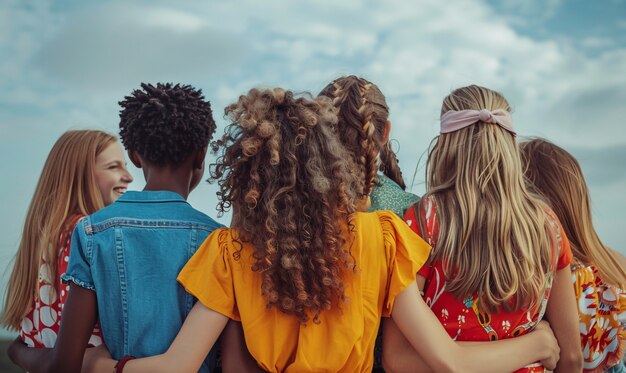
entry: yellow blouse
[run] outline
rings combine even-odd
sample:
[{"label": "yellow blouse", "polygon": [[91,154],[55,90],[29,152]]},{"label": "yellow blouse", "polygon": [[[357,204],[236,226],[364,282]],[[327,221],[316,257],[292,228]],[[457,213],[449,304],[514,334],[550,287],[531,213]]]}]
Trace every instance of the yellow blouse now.
[{"label": "yellow blouse", "polygon": [[207,307],[232,319],[241,321],[248,349],[262,369],[273,372],[368,372],[372,370],[374,345],[381,316],[389,317],[392,309],[395,296],[407,287],[415,278],[417,272],[427,260],[431,247],[418,236],[398,217],[390,211],[378,211],[370,213],[357,213],[354,220],[355,236],[351,251],[356,260],[358,270],[347,274],[344,278],[345,293],[350,301],[341,305],[341,309],[334,309],[320,313],[320,323],[300,324],[296,317],[282,313],[275,308],[266,309],[266,301],[261,294],[261,273],[251,271],[253,247],[244,243],[239,260],[235,260],[231,254],[240,248],[238,244],[233,245],[232,229],[222,228],[211,234],[181,271],[178,281]]}]

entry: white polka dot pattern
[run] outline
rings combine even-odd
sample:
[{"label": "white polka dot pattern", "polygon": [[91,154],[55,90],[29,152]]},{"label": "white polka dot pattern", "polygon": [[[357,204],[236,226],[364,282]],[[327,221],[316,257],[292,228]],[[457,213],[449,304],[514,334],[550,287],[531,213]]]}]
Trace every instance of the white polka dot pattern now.
[{"label": "white polka dot pattern", "polygon": [[[57,262],[59,275],[52,282],[51,269],[49,263],[42,259],[39,267],[38,278],[38,288],[37,299],[33,299],[32,308],[22,320],[20,328],[20,335],[25,344],[30,347],[54,347],[61,320],[63,306],[67,298],[69,286],[61,282],[61,277],[66,271],[68,266],[71,240],[71,235],[76,224],[81,216],[73,216],[66,221],[66,230],[61,235],[59,242],[59,255]],[[96,346],[102,344],[101,332],[96,326],[89,341],[89,346]]]}]

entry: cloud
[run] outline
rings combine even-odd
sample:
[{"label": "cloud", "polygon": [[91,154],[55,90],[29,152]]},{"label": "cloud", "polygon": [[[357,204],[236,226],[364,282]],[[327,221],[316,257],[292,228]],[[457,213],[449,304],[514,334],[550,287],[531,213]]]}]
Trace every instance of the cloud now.
[{"label": "cloud", "polygon": [[544,21],[554,17],[563,3],[563,0],[511,0],[501,3],[501,6],[510,13],[517,14],[526,18],[537,18]]},{"label": "cloud", "polygon": [[592,48],[590,49],[601,48],[607,48],[611,47],[615,44],[614,40],[611,39],[606,37],[588,37],[581,40],[581,45],[586,48]]},{"label": "cloud", "polygon": [[69,14],[60,30],[33,56],[32,64],[46,76],[67,86],[84,90],[102,90],[134,87],[141,81],[185,80],[198,76],[215,77],[232,70],[245,56],[246,42],[231,33],[214,28],[201,16],[176,9],[154,6],[150,7],[115,3],[83,9]]}]

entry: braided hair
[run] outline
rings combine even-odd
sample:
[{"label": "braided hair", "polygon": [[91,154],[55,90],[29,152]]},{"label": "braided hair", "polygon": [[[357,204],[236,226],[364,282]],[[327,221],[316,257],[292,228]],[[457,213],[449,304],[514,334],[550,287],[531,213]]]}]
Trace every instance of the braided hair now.
[{"label": "braided hair", "polygon": [[375,183],[376,175],[379,170],[399,185],[402,189],[406,188],[398,163],[397,158],[388,141],[384,141],[385,129],[389,114],[389,110],[384,96],[377,86],[365,79],[352,75],[336,79],[322,90],[319,95],[331,98],[333,104],[338,110],[338,134],[341,141],[351,154],[354,162],[358,167],[358,173],[362,181],[358,191],[361,198],[369,195]]}]

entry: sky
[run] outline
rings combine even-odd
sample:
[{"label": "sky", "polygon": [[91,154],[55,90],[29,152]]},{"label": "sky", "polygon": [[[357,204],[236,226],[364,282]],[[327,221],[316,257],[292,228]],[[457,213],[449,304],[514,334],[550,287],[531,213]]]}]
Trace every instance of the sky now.
[{"label": "sky", "polygon": [[[513,119],[519,136],[544,136],[573,153],[579,159],[591,191],[595,226],[605,243],[626,254],[626,245],[621,236],[626,225],[626,61],[626,0],[510,0],[501,2],[485,0],[374,1],[336,0],[300,1],[145,1],[121,2],[25,0],[2,0],[0,7],[0,287],[4,293],[28,205],[46,157],[55,140],[67,129],[95,128],[117,133],[119,108],[117,102],[143,82],[181,82],[201,88],[212,104],[220,136],[226,124],[222,109],[253,87],[281,87],[298,92],[318,93],[329,82],[342,75],[355,74],[376,83],[387,97],[392,125],[391,138],[407,183],[415,194],[423,194],[425,151],[438,130],[441,101],[453,88],[476,83],[502,92],[514,108]],[[190,196],[191,205],[215,217],[216,186],[203,183]],[[130,189],[140,190],[144,184],[140,171],[131,167],[135,180]],[[220,220],[229,224],[228,214]],[[0,336],[11,335],[0,329]]]}]

